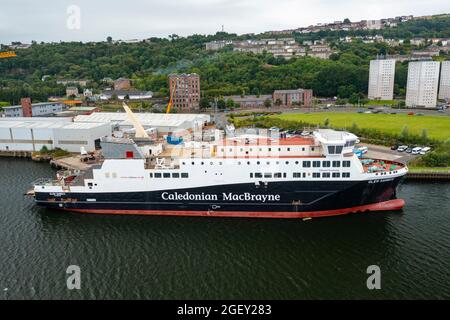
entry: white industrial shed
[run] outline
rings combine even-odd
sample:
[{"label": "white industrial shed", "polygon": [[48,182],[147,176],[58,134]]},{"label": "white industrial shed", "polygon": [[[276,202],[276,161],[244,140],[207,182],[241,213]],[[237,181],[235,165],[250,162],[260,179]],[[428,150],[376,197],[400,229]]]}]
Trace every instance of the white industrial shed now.
[{"label": "white industrial shed", "polygon": [[80,148],[84,147],[87,151],[91,151],[95,150],[95,141],[104,136],[108,136],[112,133],[110,124],[92,123],[76,123],[61,121],[52,122],[46,121],[38,121],[34,122],[26,121],[0,121],[0,151],[38,151],[44,146],[50,149],[60,148],[72,152],[80,152]]},{"label": "white industrial shed", "polygon": [[[152,128],[156,128],[159,134],[164,134],[172,132],[179,129],[184,129],[188,130],[201,129],[202,126],[210,121],[210,116],[206,114],[173,114],[151,113],[133,113],[138,119],[145,129]],[[91,122],[117,124],[122,129],[128,129],[133,127],[132,123],[130,122],[126,113],[115,113],[95,112],[89,115],[79,115],[74,118],[74,122]]]}]

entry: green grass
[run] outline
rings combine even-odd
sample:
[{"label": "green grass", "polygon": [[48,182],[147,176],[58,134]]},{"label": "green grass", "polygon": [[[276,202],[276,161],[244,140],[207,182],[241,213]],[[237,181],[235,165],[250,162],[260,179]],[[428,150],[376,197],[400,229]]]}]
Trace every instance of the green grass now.
[{"label": "green grass", "polygon": [[271,117],[294,121],[302,121],[314,124],[324,124],[325,118],[329,119],[331,127],[348,128],[355,122],[359,128],[376,129],[387,133],[400,134],[404,126],[407,126],[410,134],[421,135],[423,128],[427,130],[428,137],[443,141],[450,139],[450,117],[442,116],[410,116],[406,114],[370,114],[348,113],[332,113],[295,114],[284,114]]},{"label": "green grass", "polygon": [[450,167],[408,167],[410,173],[435,173],[446,172],[450,172]]}]

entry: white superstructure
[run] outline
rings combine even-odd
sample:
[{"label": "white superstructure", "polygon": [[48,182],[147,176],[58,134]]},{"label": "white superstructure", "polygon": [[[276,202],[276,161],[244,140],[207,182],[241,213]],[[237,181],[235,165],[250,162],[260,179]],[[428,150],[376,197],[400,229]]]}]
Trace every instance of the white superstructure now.
[{"label": "white superstructure", "polygon": [[369,81],[368,94],[368,98],[372,100],[392,100],[393,96],[395,73],[395,59],[387,59],[385,60],[374,60],[370,61]]},{"label": "white superstructure", "polygon": [[406,107],[425,107],[427,108],[436,107],[439,77],[440,62],[434,61],[418,61],[414,62],[409,62],[406,97]]}]

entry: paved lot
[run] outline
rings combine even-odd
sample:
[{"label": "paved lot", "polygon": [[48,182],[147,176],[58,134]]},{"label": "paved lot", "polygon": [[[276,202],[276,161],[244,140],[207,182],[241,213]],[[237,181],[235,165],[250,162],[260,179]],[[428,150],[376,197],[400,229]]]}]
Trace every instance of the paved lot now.
[{"label": "paved lot", "polygon": [[403,152],[399,152],[395,150],[392,150],[388,147],[376,145],[368,144],[359,144],[362,145],[367,146],[369,150],[364,156],[366,157],[373,158],[377,158],[400,162],[405,163],[407,163],[417,157],[419,155],[413,155],[409,153]]}]

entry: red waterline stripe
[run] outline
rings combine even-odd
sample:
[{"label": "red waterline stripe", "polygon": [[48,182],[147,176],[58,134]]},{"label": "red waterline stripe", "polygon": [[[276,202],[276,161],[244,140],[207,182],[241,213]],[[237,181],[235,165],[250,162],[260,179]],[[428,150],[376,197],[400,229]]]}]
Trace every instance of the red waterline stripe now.
[{"label": "red waterline stripe", "polygon": [[331,216],[370,211],[382,211],[399,210],[403,208],[405,201],[401,199],[396,199],[378,203],[341,209],[317,211],[305,212],[280,212],[236,211],[210,211],[166,210],[125,210],[103,209],[70,209],[62,208],[63,210],[83,213],[106,214],[141,215],[157,215],[180,216],[198,216],[221,217],[245,217],[268,218],[293,218],[320,217]]}]

